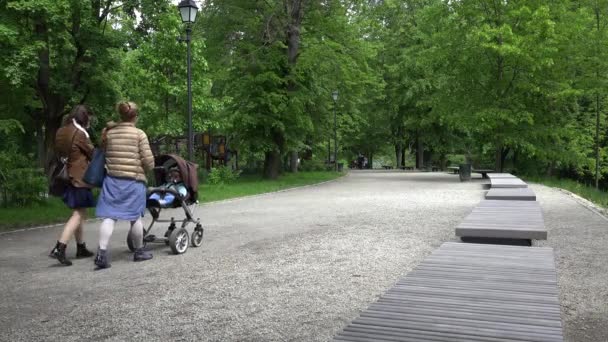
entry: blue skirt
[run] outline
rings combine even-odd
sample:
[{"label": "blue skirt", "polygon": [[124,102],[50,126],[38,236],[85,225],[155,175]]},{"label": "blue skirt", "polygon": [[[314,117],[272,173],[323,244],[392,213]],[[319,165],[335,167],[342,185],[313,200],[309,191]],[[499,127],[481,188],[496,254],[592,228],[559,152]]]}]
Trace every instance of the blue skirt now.
[{"label": "blue skirt", "polygon": [[74,187],[73,185],[69,184],[66,189],[63,195],[63,201],[68,207],[72,209],[85,208],[95,207],[95,203],[93,195],[91,189],[87,188]]},{"label": "blue skirt", "polygon": [[146,204],[146,187],[145,183],[131,179],[119,178],[110,176],[106,176],[103,182],[102,190],[96,208],[96,216],[102,218],[108,218],[116,220],[121,220],[134,221],[143,216]]}]

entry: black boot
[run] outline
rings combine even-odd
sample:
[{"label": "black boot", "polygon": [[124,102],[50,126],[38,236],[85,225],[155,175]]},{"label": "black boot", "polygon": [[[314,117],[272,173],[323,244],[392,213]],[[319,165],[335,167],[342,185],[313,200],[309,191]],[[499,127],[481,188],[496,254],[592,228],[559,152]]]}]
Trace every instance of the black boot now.
[{"label": "black boot", "polygon": [[67,245],[58,241],[55,247],[51,252],[50,256],[57,259],[61,264],[67,266],[72,266],[72,261],[68,260],[65,253]]},{"label": "black boot", "polygon": [[58,252],[58,250],[59,242],[57,242],[56,246],[52,249],[48,256],[51,258],[57,259],[56,255]]},{"label": "black boot", "polygon": [[84,243],[77,243],[77,247],[76,258],[84,258],[91,257],[95,254],[93,252],[89,251],[86,247],[86,243],[82,242]]},{"label": "black boot", "polygon": [[95,259],[94,262],[96,266],[96,270],[104,269],[107,268],[111,267],[110,260],[110,256],[108,251],[104,250],[98,248],[97,254]]}]

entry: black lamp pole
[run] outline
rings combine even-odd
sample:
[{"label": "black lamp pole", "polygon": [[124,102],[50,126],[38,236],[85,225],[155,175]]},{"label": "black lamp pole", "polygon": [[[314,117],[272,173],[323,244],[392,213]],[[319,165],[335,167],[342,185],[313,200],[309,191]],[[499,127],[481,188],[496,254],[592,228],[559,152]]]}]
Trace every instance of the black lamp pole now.
[{"label": "black lamp pole", "polygon": [[188,150],[188,160],[191,161],[193,160],[193,143],[192,110],[192,102],[191,79],[191,49],[190,45],[191,39],[191,27],[188,25],[186,29],[187,58],[187,81],[188,103],[188,142],[187,146]]},{"label": "black lamp pole", "polygon": [[190,44],[191,40],[191,33],[192,31],[191,26],[195,21],[198,8],[193,0],[183,0],[179,3],[178,7],[182,21],[186,26],[186,36],[185,40],[187,45],[187,82],[188,104],[188,129],[187,136],[188,160],[193,160],[193,149],[192,104],[191,73],[191,48]]},{"label": "black lamp pole", "polygon": [[338,91],[337,90],[332,93],[332,95],[334,102],[334,165],[334,169],[337,173],[338,169],[338,160],[337,155],[338,151],[337,132],[337,120],[336,111],[338,95]]}]

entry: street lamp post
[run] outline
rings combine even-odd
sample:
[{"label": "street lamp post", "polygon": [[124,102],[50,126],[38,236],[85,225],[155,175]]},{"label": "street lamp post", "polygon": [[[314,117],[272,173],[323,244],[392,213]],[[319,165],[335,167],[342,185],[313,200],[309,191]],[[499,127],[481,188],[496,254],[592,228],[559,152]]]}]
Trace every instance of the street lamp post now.
[{"label": "street lamp post", "polygon": [[334,103],[334,165],[335,163],[334,168],[337,173],[338,169],[338,161],[337,154],[338,146],[337,139],[337,121],[336,110],[338,97],[339,93],[338,90],[336,90],[332,92],[332,95]]},{"label": "street lamp post", "polygon": [[187,81],[188,103],[188,135],[187,140],[188,156],[188,160],[193,161],[193,138],[192,115],[192,102],[191,79],[191,50],[190,46],[191,36],[191,26],[195,21],[198,9],[195,2],[192,0],[182,0],[178,6],[182,21],[186,26],[186,36],[185,40],[187,45]]}]

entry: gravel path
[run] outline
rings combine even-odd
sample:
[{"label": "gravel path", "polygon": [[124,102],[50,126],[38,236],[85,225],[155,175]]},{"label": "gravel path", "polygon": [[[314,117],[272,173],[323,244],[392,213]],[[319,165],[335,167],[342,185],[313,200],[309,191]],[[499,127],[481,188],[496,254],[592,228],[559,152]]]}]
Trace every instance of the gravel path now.
[{"label": "gravel path", "polygon": [[[92,260],[76,260],[73,267],[58,267],[46,256],[61,227],[0,235],[0,341],[90,340],[123,341],[327,341],[372,302],[443,242],[455,240],[453,229],[483,197],[482,179],[460,184],[457,176],[440,173],[374,172],[353,172],[348,176],[331,183],[284,192],[201,206],[195,211],[206,227],[204,245],[181,256],[170,255],[166,247],[157,245],[153,261],[133,263],[125,249],[126,225],[120,224],[112,240],[113,266],[108,270],[93,272]],[[586,209],[564,193],[541,186],[534,186],[543,207],[550,238],[542,244],[556,248],[565,333],[568,341],[608,341],[606,313],[607,239],[606,220]],[[98,222],[86,226],[88,245],[96,245]]]}]

